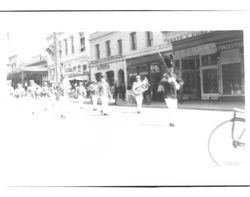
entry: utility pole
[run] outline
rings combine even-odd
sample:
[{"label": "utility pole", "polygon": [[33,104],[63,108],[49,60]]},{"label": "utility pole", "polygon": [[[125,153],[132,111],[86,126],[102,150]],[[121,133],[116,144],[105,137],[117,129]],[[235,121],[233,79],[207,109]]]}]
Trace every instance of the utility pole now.
[{"label": "utility pole", "polygon": [[56,77],[55,75],[56,79],[56,83],[58,83],[60,80],[61,75],[60,70],[60,68],[58,62],[57,47],[57,37],[56,32],[53,33],[54,41],[54,54],[55,58],[54,56],[55,62],[54,60],[55,64],[55,71]]}]

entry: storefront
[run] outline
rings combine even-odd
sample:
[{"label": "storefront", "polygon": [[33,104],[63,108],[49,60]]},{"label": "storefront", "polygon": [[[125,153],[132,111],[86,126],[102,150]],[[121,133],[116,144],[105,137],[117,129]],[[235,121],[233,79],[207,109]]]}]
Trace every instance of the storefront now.
[{"label": "storefront", "polygon": [[44,81],[48,81],[48,70],[46,66],[47,65],[40,65],[40,66],[22,67],[18,68],[15,70],[9,73],[8,74],[7,79],[12,81],[14,88],[16,88],[18,83],[20,83],[24,85],[22,86],[27,86],[27,85],[30,80],[34,80],[37,84],[41,86],[42,85]]},{"label": "storefront", "polygon": [[90,68],[91,77],[91,81],[92,80],[100,81],[100,78],[102,74],[106,75],[109,85],[111,85],[115,83],[118,83],[118,85],[124,83],[125,76],[124,71],[124,62],[123,60],[121,61],[111,62],[95,64],[92,64]]},{"label": "storefront", "polygon": [[[206,35],[199,36],[195,39],[193,38],[173,43],[175,52],[175,56],[177,64],[176,68],[180,73],[185,83],[184,86],[184,99],[200,99],[204,100],[211,99],[220,99],[238,97],[244,97],[244,76],[243,31],[221,31],[219,32],[213,32]],[[186,47],[191,45],[192,47]],[[184,49],[179,49],[185,47]]]},{"label": "storefront", "polygon": [[126,60],[127,68],[127,75],[128,87],[131,88],[133,83],[135,80],[136,75],[141,75],[143,80],[146,76],[150,84],[150,92],[151,90],[150,96],[153,101],[162,101],[162,97],[157,91],[161,77],[162,73],[164,72],[165,66],[165,65],[162,60],[161,56],[168,55],[168,53],[160,54],[156,53],[145,56],[141,56],[136,58],[128,59]]}]

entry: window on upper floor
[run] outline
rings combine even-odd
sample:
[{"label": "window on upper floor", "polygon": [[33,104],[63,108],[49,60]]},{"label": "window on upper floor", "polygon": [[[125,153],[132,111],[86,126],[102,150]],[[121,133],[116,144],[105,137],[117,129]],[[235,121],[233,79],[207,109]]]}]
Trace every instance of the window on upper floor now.
[{"label": "window on upper floor", "polygon": [[81,32],[79,33],[80,37],[80,51],[83,52],[85,51],[85,37],[83,32]]},{"label": "window on upper floor", "polygon": [[122,40],[120,38],[118,41],[117,39],[118,49],[118,54],[122,54],[123,50],[122,52]]},{"label": "window on upper floor", "polygon": [[[60,40],[58,46],[59,44],[59,56],[61,59],[62,55],[62,42]],[[54,57],[53,58],[54,60]]]},{"label": "window on upper floor", "polygon": [[71,43],[71,51],[73,55],[74,53],[74,48],[75,50],[74,43],[74,37],[72,36],[70,37]]},{"label": "window on upper floor", "polygon": [[100,45],[98,44],[95,45],[96,59],[100,59]]},{"label": "window on upper floor", "polygon": [[87,65],[85,64],[81,67],[83,67],[83,71],[87,70]]},{"label": "window on upper floor", "polygon": [[67,57],[68,53],[68,44],[67,39],[64,39],[65,47],[65,54]]},{"label": "window on upper floor", "polygon": [[131,50],[136,50],[137,48],[136,32],[131,32],[133,33],[130,33],[131,48]]},{"label": "window on upper floor", "polygon": [[111,50],[110,45],[110,41],[109,40],[105,42],[106,50],[106,55],[107,57],[111,56]]},{"label": "window on upper floor", "polygon": [[146,40],[147,44],[146,42],[147,46],[148,47],[149,47],[153,45],[153,32],[149,31],[147,31],[146,34]]}]

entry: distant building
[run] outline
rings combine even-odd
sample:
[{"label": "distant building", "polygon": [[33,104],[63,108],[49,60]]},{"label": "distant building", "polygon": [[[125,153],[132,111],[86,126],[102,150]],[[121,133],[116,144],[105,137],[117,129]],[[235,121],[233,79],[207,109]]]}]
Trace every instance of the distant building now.
[{"label": "distant building", "polygon": [[[89,80],[88,58],[86,50],[86,40],[84,32],[74,33],[57,32],[59,33],[52,34],[47,37],[48,46],[47,51],[49,54],[49,81],[54,82],[56,81],[56,74],[59,78],[62,76],[68,76],[72,84],[79,81],[85,81]],[[56,69],[55,63],[59,64],[58,65],[58,69]],[[56,47],[55,45],[56,42]]]},{"label": "distant building", "polygon": [[43,81],[48,81],[48,67],[47,58],[46,56],[38,55],[34,57],[28,62],[24,62],[18,61],[18,57],[19,56],[15,55],[9,58],[8,70],[8,74],[7,79],[12,81],[12,84],[15,88],[19,82],[25,86],[30,80],[34,80],[37,84],[42,85]]}]

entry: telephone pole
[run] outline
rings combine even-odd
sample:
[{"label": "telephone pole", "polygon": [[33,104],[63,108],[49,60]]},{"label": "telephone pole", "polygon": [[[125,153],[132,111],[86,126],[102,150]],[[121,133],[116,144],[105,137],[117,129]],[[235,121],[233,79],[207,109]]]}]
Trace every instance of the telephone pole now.
[{"label": "telephone pole", "polygon": [[61,72],[60,74],[60,69],[59,65],[61,64],[58,64],[58,60],[57,49],[58,48],[57,45],[57,36],[56,32],[53,32],[54,42],[54,54],[55,58],[54,63],[55,61],[55,78],[57,83],[60,82]]}]

